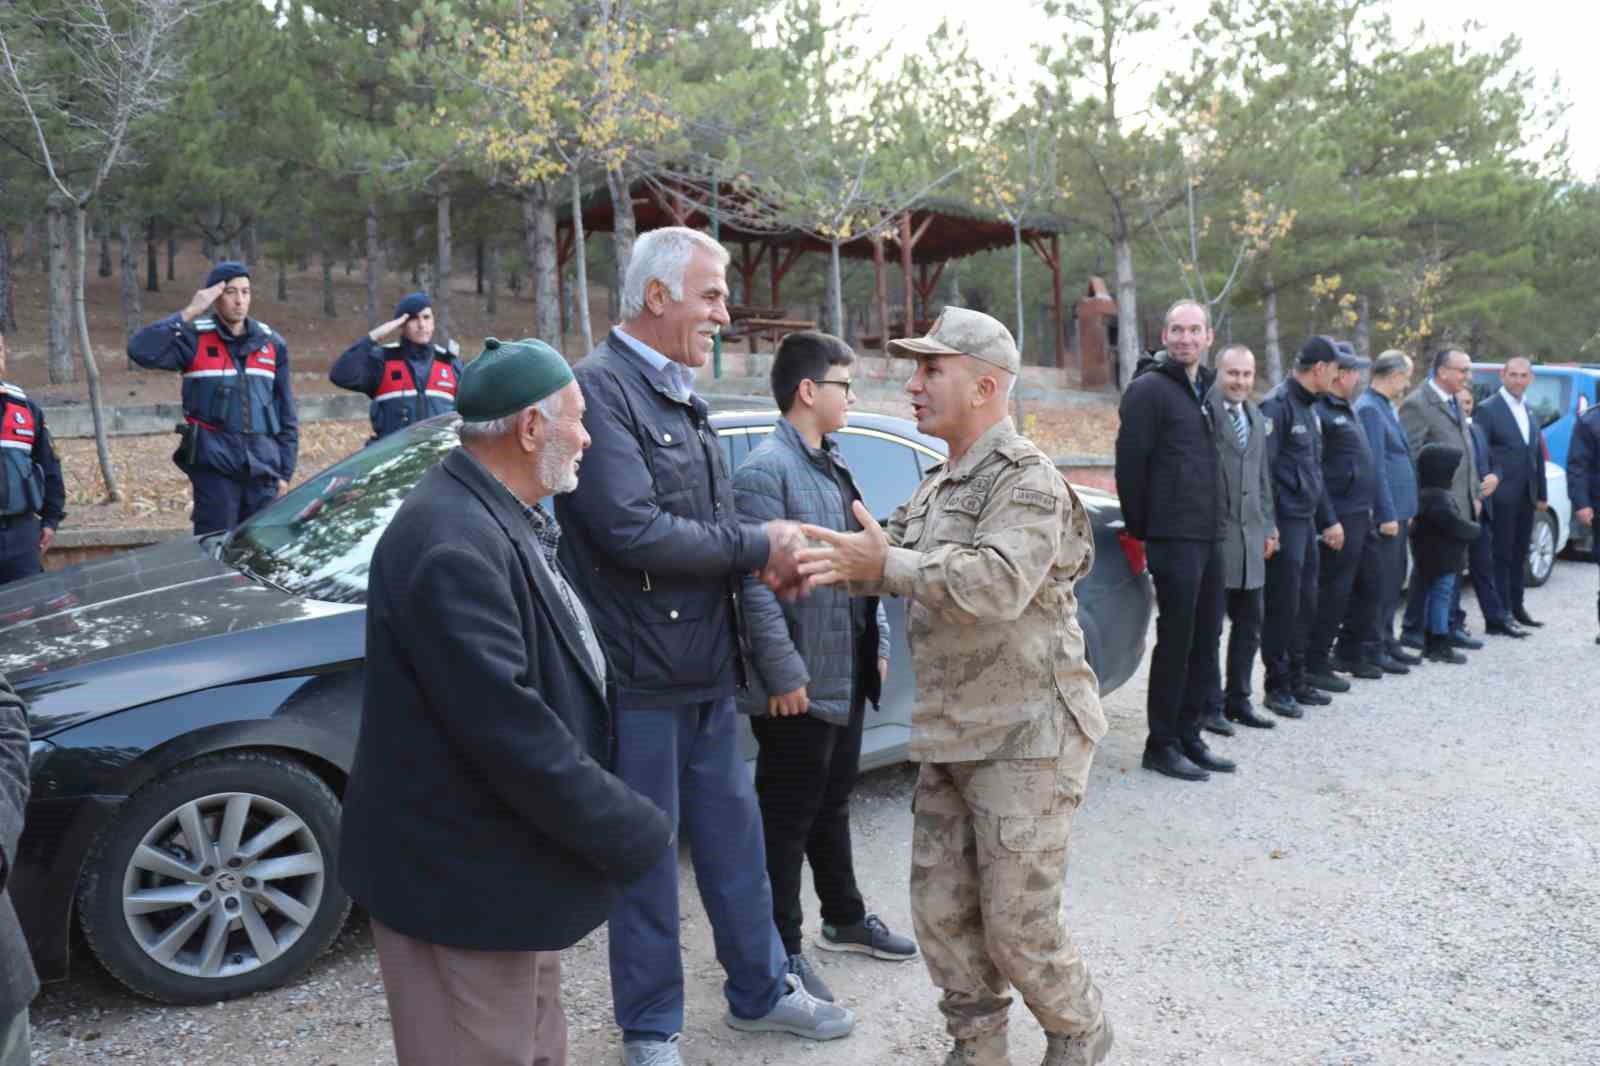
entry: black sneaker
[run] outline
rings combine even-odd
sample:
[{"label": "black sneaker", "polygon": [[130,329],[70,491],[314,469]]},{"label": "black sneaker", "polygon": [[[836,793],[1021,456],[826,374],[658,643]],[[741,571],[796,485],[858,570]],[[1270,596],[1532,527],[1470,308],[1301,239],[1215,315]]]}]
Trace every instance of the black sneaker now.
[{"label": "black sneaker", "polygon": [[1373,680],[1382,679],[1383,672],[1377,664],[1357,659],[1339,659],[1334,661],[1333,666],[1335,670],[1361,679]]},{"label": "black sneaker", "polygon": [[1307,669],[1304,680],[1308,686],[1328,692],[1341,693],[1349,691],[1350,683],[1326,669]]},{"label": "black sneaker", "polygon": [[834,995],[806,957],[802,954],[794,954],[787,957],[785,968],[787,973],[797,976],[808,993],[815,998],[830,1003],[834,1002]]},{"label": "black sneaker", "polygon": [[1330,697],[1309,684],[1298,686],[1293,692],[1293,696],[1296,702],[1304,706],[1327,706],[1333,702]]},{"label": "black sneaker", "polygon": [[877,959],[889,961],[906,961],[918,957],[917,945],[908,938],[892,933],[875,914],[867,914],[861,923],[837,926],[824,923],[817,946],[825,950],[866,954]]}]

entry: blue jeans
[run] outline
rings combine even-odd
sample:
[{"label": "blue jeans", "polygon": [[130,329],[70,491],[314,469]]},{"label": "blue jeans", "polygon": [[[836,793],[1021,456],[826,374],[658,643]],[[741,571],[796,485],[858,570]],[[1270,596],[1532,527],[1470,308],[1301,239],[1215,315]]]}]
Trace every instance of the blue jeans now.
[{"label": "blue jeans", "polygon": [[[728,977],[723,988],[732,1014],[749,1020],[769,1013],[786,990],[785,953],[774,920],[761,817],[751,775],[739,752],[738,718],[732,697],[712,702],[662,708],[617,710],[616,773],[622,780],[658,804],[672,818],[689,845],[697,884],[713,933],[716,956]],[[678,855],[672,850],[642,877],[624,889],[609,918],[609,952],[614,1011],[625,1040],[650,1035],[663,1038],[684,1029],[684,984],[680,946]]]},{"label": "blue jeans", "polygon": [[1455,573],[1447,573],[1435,578],[1428,584],[1425,605],[1426,632],[1431,635],[1444,635],[1451,631],[1450,615],[1458,577]]}]

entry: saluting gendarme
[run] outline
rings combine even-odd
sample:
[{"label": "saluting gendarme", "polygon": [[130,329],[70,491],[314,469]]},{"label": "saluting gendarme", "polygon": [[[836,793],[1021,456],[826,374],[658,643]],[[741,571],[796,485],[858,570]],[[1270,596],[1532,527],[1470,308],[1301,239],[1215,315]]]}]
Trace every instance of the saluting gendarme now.
[{"label": "saluting gendarme", "polygon": [[1005,412],[1021,359],[1005,326],[980,312],[947,307],[927,337],[890,342],[890,351],[918,361],[907,387],[920,429],[949,443],[950,459],[934,469],[883,529],[859,501],[854,508],[863,531],[847,534],[807,525],[804,532],[828,545],[801,552],[802,570],[817,584],[849,582],[852,594],[908,597],[908,636],[918,683],[909,752],[921,765],[916,787],[911,898],[916,933],[954,1043],[948,1062],[965,1066],[1005,1065],[1009,986],[1016,986],[1049,1037],[1044,1066],[1090,1066],[1103,1060],[1113,1041],[1098,990],[1059,915],[1072,816],[1083,797],[1096,743],[1106,730],[1095,675],[1086,662],[1074,588],[1094,562],[1088,512],[1045,454],[1018,432]]}]

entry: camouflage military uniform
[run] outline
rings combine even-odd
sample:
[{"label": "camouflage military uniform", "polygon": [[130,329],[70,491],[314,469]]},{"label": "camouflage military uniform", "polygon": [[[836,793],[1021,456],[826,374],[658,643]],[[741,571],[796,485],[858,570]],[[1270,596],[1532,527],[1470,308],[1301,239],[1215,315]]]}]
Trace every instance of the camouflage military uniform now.
[{"label": "camouflage military uniform", "polygon": [[886,528],[891,543],[880,589],[910,599],[908,632],[918,683],[910,751],[921,764],[914,800],[912,907],[917,936],[953,1037],[967,1041],[1003,1031],[1014,985],[1047,1032],[1082,1035],[1101,1025],[1101,997],[1061,919],[1060,906],[1072,817],[1082,798],[1096,742],[1106,731],[1096,678],[1086,662],[1073,585],[1093,564],[1093,540],[1086,508],[1045,455],[1005,419],[988,429],[954,465],[935,468]]}]

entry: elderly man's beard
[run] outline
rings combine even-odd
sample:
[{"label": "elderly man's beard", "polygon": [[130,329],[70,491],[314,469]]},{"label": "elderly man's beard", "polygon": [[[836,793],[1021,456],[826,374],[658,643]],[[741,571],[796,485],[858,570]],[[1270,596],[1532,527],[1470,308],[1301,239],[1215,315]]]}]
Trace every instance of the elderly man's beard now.
[{"label": "elderly man's beard", "polygon": [[565,446],[550,446],[540,455],[538,471],[540,482],[548,488],[552,494],[561,494],[573,492],[578,485],[578,475],[575,460],[578,454],[578,450]]}]

